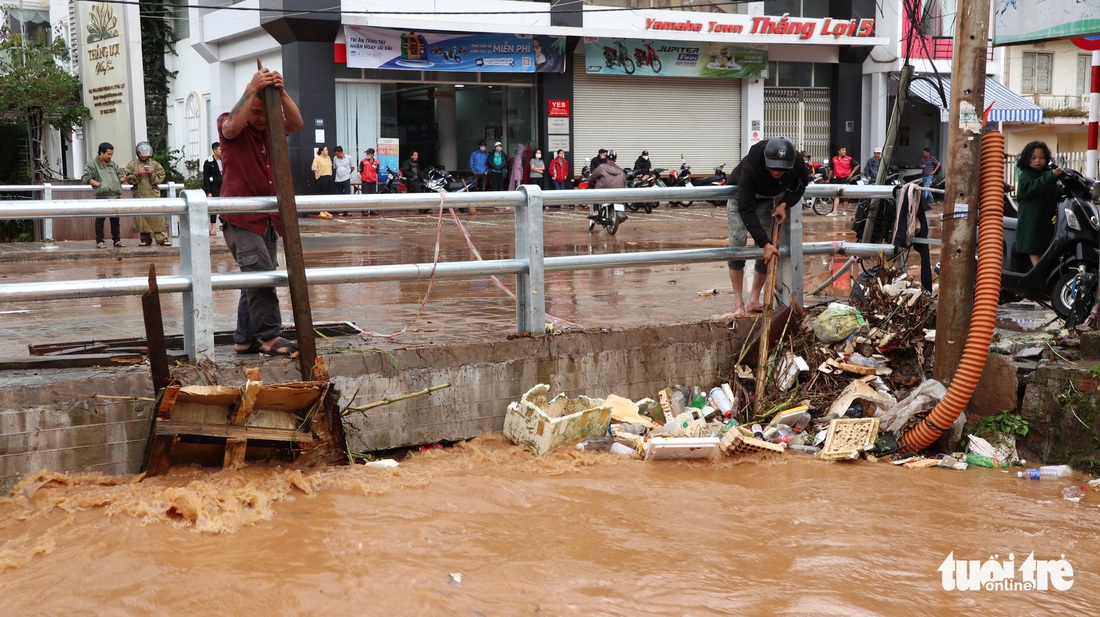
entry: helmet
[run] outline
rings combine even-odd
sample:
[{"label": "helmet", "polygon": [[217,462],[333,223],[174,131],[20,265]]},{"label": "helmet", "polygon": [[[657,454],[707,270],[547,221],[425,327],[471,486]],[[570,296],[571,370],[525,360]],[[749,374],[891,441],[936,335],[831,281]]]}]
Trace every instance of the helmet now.
[{"label": "helmet", "polygon": [[614,149],[610,149],[607,154],[607,158],[613,160],[617,159],[617,153]]},{"label": "helmet", "polygon": [[153,151],[151,145],[146,141],[142,141],[137,143],[135,147],[135,151],[136,155],[141,156],[151,156]]},{"label": "helmet", "polygon": [[794,166],[795,159],[798,154],[792,142],[785,137],[774,137],[769,139],[764,149],[765,166],[771,170],[787,171],[791,170]]}]

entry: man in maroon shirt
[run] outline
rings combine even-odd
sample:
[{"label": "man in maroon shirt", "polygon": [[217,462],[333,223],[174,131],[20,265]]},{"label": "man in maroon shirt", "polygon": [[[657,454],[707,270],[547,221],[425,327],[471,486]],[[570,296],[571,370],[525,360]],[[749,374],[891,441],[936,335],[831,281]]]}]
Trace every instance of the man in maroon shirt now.
[{"label": "man in maroon shirt", "polygon": [[[283,110],[286,135],[301,130],[304,123],[298,107],[285,91],[282,76],[277,72],[264,68],[254,74],[243,95],[228,114],[222,114],[218,119],[219,140],[222,147],[223,171],[222,197],[254,197],[275,195],[264,108],[260,94],[264,88],[273,87],[279,91]],[[260,353],[275,355],[290,355],[296,351],[296,344],[282,337],[282,321],[275,287],[242,289],[233,349],[239,354]],[[223,236],[241,272],[274,271],[277,265],[277,239],[284,231],[278,213],[221,214],[224,223]]]}]

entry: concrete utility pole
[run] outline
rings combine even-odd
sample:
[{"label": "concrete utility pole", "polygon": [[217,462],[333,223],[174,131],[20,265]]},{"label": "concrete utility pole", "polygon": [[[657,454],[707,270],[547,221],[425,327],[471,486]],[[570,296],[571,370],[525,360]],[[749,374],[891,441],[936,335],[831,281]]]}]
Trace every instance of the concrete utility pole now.
[{"label": "concrete utility pole", "polygon": [[946,162],[946,192],[944,198],[943,243],[941,249],[942,274],[940,278],[934,376],[947,386],[957,370],[970,325],[976,280],[975,254],[977,217],[980,192],[980,131],[982,126],[990,10],[989,2],[959,3],[956,25],[949,122],[949,141]]}]

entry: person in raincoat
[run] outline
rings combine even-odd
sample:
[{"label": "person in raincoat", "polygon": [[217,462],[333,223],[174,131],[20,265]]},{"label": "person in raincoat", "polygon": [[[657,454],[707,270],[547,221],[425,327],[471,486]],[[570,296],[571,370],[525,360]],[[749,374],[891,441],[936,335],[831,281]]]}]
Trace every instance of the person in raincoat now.
[{"label": "person in raincoat", "polygon": [[[132,193],[134,198],[158,198],[162,196],[158,185],[166,179],[166,172],[162,165],[152,158],[152,147],[147,141],[140,141],[135,148],[136,158],[125,167],[125,173],[132,185]],[[171,242],[168,238],[168,226],[166,217],[158,215],[134,217],[134,228],[140,237],[139,246],[151,246],[154,242],[161,246],[172,246]]]}]

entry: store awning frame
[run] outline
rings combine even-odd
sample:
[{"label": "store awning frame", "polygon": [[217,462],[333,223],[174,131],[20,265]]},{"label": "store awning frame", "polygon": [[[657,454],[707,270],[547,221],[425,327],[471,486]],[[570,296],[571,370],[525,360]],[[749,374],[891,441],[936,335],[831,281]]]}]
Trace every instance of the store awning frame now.
[{"label": "store awning frame", "polygon": [[[983,110],[993,104],[988,117],[988,122],[1041,123],[1043,119],[1043,109],[1023,98],[993,77],[987,76]],[[915,79],[910,84],[909,89],[910,93],[941,109],[945,109],[939,91],[933,81],[934,75]],[[950,76],[939,76],[945,96],[950,103],[951,81]]]}]

